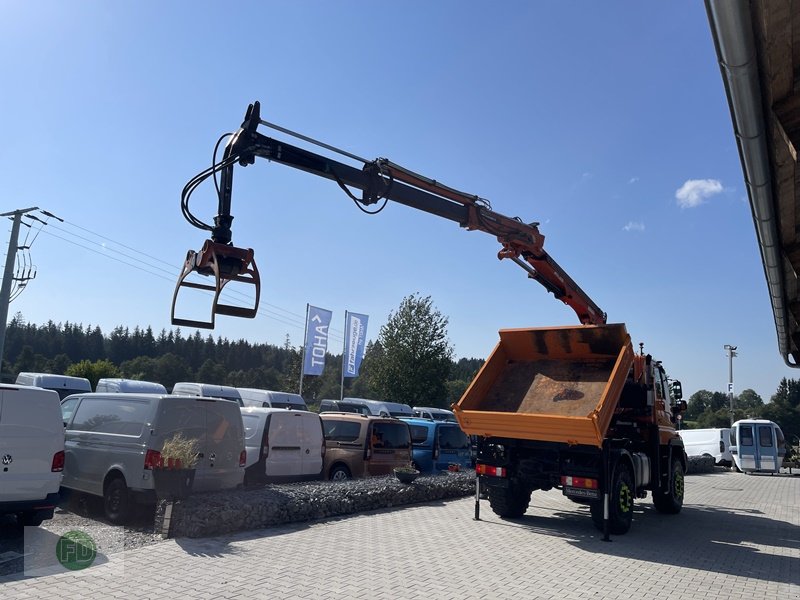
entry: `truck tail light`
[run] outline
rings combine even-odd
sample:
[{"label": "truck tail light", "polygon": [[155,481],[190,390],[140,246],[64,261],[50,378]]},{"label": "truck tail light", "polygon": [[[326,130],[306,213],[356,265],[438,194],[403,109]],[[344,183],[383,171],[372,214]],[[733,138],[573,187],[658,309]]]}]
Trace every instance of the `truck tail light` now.
[{"label": "truck tail light", "polygon": [[562,486],[595,490],[599,489],[599,485],[598,480],[589,478],[566,476],[561,476],[561,482]]},{"label": "truck tail light", "polygon": [[476,464],[476,474],[481,475],[491,476],[498,477],[507,477],[508,473],[506,468],[493,466],[480,463]]},{"label": "truck tail light", "polygon": [[246,450],[243,449],[240,453],[239,462],[239,467],[245,467],[247,458]]},{"label": "truck tail light", "polygon": [[149,449],[146,452],[144,462],[144,469],[149,470],[159,467],[162,463],[161,452]]},{"label": "truck tail light", "polygon": [[53,472],[62,472],[64,467],[65,459],[65,451],[57,451],[53,456],[51,470]]}]

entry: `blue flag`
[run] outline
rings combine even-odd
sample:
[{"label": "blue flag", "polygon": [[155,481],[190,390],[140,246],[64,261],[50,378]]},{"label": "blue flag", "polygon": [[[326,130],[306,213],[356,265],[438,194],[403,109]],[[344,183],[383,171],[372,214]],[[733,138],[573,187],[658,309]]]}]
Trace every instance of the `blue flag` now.
[{"label": "blue flag", "polygon": [[306,341],[303,371],[303,375],[313,375],[317,376],[322,374],[324,368],[329,332],[330,323],[333,312],[309,305],[308,309],[306,329]]},{"label": "blue flag", "polygon": [[363,358],[365,347],[368,316],[355,313],[346,312],[345,337],[345,341],[343,359],[343,377],[356,377],[359,373],[360,366]]}]

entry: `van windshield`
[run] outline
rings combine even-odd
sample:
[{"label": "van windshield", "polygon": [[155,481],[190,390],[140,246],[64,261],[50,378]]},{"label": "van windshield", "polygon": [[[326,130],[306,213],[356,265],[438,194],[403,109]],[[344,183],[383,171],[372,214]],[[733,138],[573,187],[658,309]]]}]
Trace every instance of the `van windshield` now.
[{"label": "van windshield", "polygon": [[454,416],[448,413],[443,413],[435,412],[431,414],[435,421],[440,421],[445,422],[454,420]]}]

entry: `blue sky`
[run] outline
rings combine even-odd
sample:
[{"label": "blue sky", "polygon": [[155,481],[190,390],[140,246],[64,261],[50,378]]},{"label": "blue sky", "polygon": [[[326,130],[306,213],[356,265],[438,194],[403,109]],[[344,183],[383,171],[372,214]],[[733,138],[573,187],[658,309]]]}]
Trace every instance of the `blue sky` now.
[{"label": "blue sky", "polygon": [[[488,198],[497,212],[540,223],[547,250],[608,314],[609,322],[625,322],[635,345],[641,342],[683,383],[687,396],[700,389],[725,391],[729,372],[724,344],[739,345],[734,371],[737,391],[751,387],[768,400],[782,377],[798,377],[780,357],[761,263],[723,87],[702,3],[406,2],[57,2],[5,1],[0,6],[0,115],[5,142],[0,149],[4,186],[0,213],[36,205],[66,220],[47,224],[29,251],[38,275],[9,308],[33,323],[69,321],[100,326],[106,334],[116,325],[169,328],[171,294],[187,250],[200,248],[206,235],[183,220],[178,199],[185,182],[209,165],[218,135],[237,129],[249,102],[261,100],[263,118],[366,158],[383,157],[456,188]],[[370,339],[407,294],[429,295],[449,321],[448,333],[457,357],[487,357],[501,328],[577,324],[576,316],[509,261],[497,261],[498,244],[492,237],[393,203],[377,216],[363,215],[334,183],[264,160],[235,173],[233,243],[254,248],[262,279],[262,311],[253,321],[219,317],[213,335],[276,344],[302,342],[306,303],[334,311],[332,351],[340,351],[345,309],[370,315]],[[212,184],[206,183],[192,196],[192,211],[208,222],[217,213]]]}]

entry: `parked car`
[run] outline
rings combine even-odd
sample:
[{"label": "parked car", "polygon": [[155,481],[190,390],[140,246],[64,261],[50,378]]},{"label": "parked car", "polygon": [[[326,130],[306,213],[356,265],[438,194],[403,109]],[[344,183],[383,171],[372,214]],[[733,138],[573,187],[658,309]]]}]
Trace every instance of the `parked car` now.
[{"label": "parked car", "polygon": [[243,481],[246,456],[240,406],[227,400],[204,397],[144,394],[90,393],[70,396],[63,400],[61,406],[66,436],[63,487],[101,497],[106,517],[113,523],[124,523],[130,514],[131,502],[153,503],[155,499],[152,471],[159,463],[163,442],[177,433],[199,442],[199,456],[193,487],[195,492],[222,490],[240,486]]},{"label": "parked car", "polygon": [[166,387],[159,383],[140,380],[117,378],[102,378],[98,380],[95,391],[98,392],[121,393],[146,393],[167,394]]},{"label": "parked car", "polygon": [[421,472],[435,472],[448,470],[450,466],[454,464],[461,468],[467,468],[472,466],[471,457],[471,446],[469,437],[462,431],[457,423],[446,422],[420,418],[404,418],[410,429],[412,444],[412,460],[415,467]]},{"label": "parked car", "polygon": [[395,418],[369,416],[347,413],[323,413],[319,415],[322,420],[325,438],[326,450],[324,461],[324,477],[333,480],[342,480],[369,476],[390,474],[395,467],[409,465],[411,461],[411,439],[408,424],[404,421]]},{"label": "parked car", "polygon": [[785,439],[781,429],[777,424],[771,421],[762,419],[747,419],[735,422],[732,426],[730,440],[731,444],[730,448],[736,468],[745,473],[762,472],[779,473],[786,452]]},{"label": "parked car", "polygon": [[706,429],[684,429],[677,431],[683,440],[685,449],[687,456],[710,456],[714,458],[715,464],[725,466],[732,466],[732,455],[730,451],[730,428],[710,428]]},{"label": "parked car", "polygon": [[34,387],[0,384],[0,514],[15,514],[19,523],[28,526],[38,526],[46,519],[51,519],[58,501],[64,463],[64,433],[59,404],[59,396],[55,391]]},{"label": "parked car", "polygon": [[236,388],[239,392],[244,406],[252,406],[268,408],[283,408],[308,411],[308,407],[302,397],[298,394],[259,389],[255,388]]},{"label": "parked car", "polygon": [[367,407],[372,415],[379,416],[409,417],[413,416],[413,411],[409,405],[405,404],[358,398],[344,397],[343,401],[362,405]]},{"label": "parked car", "polygon": [[34,386],[50,390],[56,391],[61,399],[75,393],[88,392],[92,391],[90,381],[85,378],[54,374],[30,372],[20,372],[16,379],[16,385]]},{"label": "parked car", "polygon": [[173,395],[199,396],[229,400],[236,402],[239,406],[243,406],[242,397],[237,388],[230,386],[191,382],[179,382],[174,384],[172,391]]},{"label": "parked car", "polygon": [[322,479],[323,459],[326,450],[321,419],[319,415],[308,411],[277,408],[251,407],[241,407],[247,457],[244,481],[245,485],[256,485],[271,482],[300,481]]},{"label": "parked car", "polygon": [[368,406],[364,403],[360,401],[324,399],[320,401],[319,413],[332,412],[343,412],[367,415],[371,415],[372,413]]},{"label": "parked car", "polygon": [[413,416],[438,421],[457,422],[454,414],[452,411],[444,409],[432,407],[415,407],[413,409]]}]

